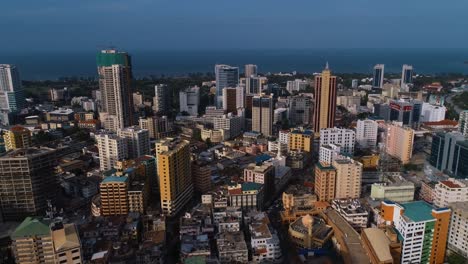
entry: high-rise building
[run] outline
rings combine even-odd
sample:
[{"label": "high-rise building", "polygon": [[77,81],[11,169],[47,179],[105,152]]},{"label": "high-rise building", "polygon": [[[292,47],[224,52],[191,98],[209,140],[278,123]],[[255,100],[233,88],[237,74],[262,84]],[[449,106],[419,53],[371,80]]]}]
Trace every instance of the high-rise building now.
[{"label": "high-rise building", "polygon": [[423,104],[421,101],[414,100],[410,101],[398,100],[392,100],[389,104],[389,119],[387,120],[401,122],[405,125],[412,125],[420,122],[420,118],[422,114]]},{"label": "high-rise building", "polygon": [[400,122],[395,122],[388,125],[387,129],[386,138],[386,142],[385,146],[387,154],[400,160],[404,164],[409,163],[412,156],[414,135],[414,130],[408,127],[402,126]]},{"label": "high-rise building", "polygon": [[289,133],[288,148],[289,151],[302,151],[311,153],[313,147],[314,135],[313,131],[309,130],[299,129],[294,129]]},{"label": "high-rise building", "polygon": [[55,175],[53,173],[56,163],[55,150],[48,148],[43,147],[39,148],[31,148],[17,149],[9,152],[0,157],[0,198],[1,211],[3,214],[3,219],[9,221],[17,221],[29,215],[38,215],[44,213],[47,207],[47,200],[54,202],[56,191],[58,187]]},{"label": "high-rise building", "polygon": [[313,112],[312,114],[313,107],[312,98],[307,96],[301,95],[296,96],[289,97],[289,125],[307,125],[312,124],[312,120]]},{"label": "high-rise building", "polygon": [[441,171],[451,171],[454,164],[455,158],[455,146],[458,141],[464,141],[465,139],[464,135],[459,132],[452,132],[446,133],[441,132],[434,134],[432,139],[431,154],[429,158],[429,163],[436,168]]},{"label": "high-rise building", "polygon": [[366,120],[359,120],[357,121],[356,132],[356,141],[361,148],[372,148],[376,146],[377,145],[378,127],[378,123],[374,120],[368,119],[364,119]]},{"label": "high-rise building", "polygon": [[237,87],[239,83],[239,67],[234,67],[227,65],[217,64],[215,65],[216,87],[216,106],[219,108],[223,108],[222,101],[223,93],[223,89],[230,87]]},{"label": "high-rise building", "polygon": [[21,126],[15,126],[5,132],[3,136],[6,151],[11,150],[22,148],[27,148],[32,146],[32,138],[31,131]]},{"label": "high-rise building", "polygon": [[413,75],[413,66],[411,65],[404,64],[402,68],[401,85],[402,89],[403,88],[407,85],[405,84],[410,84],[412,83]]},{"label": "high-rise building", "polygon": [[149,155],[151,152],[149,132],[147,129],[142,129],[136,125],[131,127],[127,127],[123,129],[119,129],[117,132],[117,135],[125,139],[128,153],[127,158],[131,159],[141,157],[139,156]]},{"label": "high-rise building", "polygon": [[108,176],[101,182],[99,187],[100,191],[101,203],[101,214],[104,216],[127,215],[129,211],[128,198],[129,180],[127,176]]},{"label": "high-rise building", "polygon": [[315,76],[315,94],[314,117],[314,132],[319,133],[321,129],[326,128],[330,128],[334,127],[336,107],[336,95],[337,97],[336,88],[336,76],[332,76],[329,68],[327,63],[325,68],[320,75]]},{"label": "high-rise building", "polygon": [[250,76],[252,77],[247,77],[245,80],[245,88],[246,94],[250,94],[255,95],[261,94],[264,88],[265,82],[266,84],[266,79],[265,77],[255,76]]},{"label": "high-rise building", "polygon": [[111,169],[115,166],[117,161],[125,159],[128,157],[128,152],[126,139],[118,136],[114,134],[100,134],[96,136],[96,140],[99,152],[100,168],[101,171],[106,171]]},{"label": "high-rise building", "polygon": [[450,172],[454,177],[461,178],[468,178],[468,141],[459,141],[455,144],[454,155],[454,161]]},{"label": "high-rise building", "polygon": [[171,110],[172,98],[172,92],[170,88],[170,87],[165,84],[157,84],[159,85],[155,85],[155,95],[153,98],[153,111],[158,112],[166,114]]},{"label": "high-rise building", "polygon": [[139,125],[141,129],[148,129],[150,138],[154,139],[158,139],[166,137],[173,132],[172,129],[172,125],[170,121],[168,120],[167,116],[149,116],[151,117],[144,118],[140,118],[139,121]]},{"label": "high-rise building", "polygon": [[383,88],[384,78],[384,65],[382,64],[378,64],[374,66],[374,71],[372,85],[373,88]]},{"label": "high-rise building", "polygon": [[466,137],[468,137],[468,110],[463,110],[465,111],[461,111],[459,117],[459,131]]},{"label": "high-rise building", "polygon": [[180,113],[181,112],[186,112],[191,116],[198,116],[198,110],[200,98],[199,92],[200,88],[197,86],[193,86],[195,87],[189,87],[187,90],[179,92]]},{"label": "high-rise building", "polygon": [[253,131],[261,133],[266,136],[273,136],[273,111],[274,107],[273,100],[272,96],[261,95],[259,96],[254,96],[252,103],[252,129]]},{"label": "high-rise building", "polygon": [[193,195],[193,189],[190,162],[190,153],[189,142],[185,140],[181,140],[177,138],[168,138],[157,141],[155,145],[156,149],[157,169],[159,179],[161,200],[161,206],[164,214],[171,216],[173,216],[180,212],[183,208],[191,199]]},{"label": "high-rise building", "polygon": [[448,207],[451,203],[458,202],[468,202],[468,180],[464,180],[451,178],[450,179],[443,181],[438,182],[434,187],[434,191],[433,202],[435,206],[440,208],[444,207]]},{"label": "high-rise building", "polygon": [[340,158],[343,156],[339,153],[341,153],[341,149],[339,146],[332,144],[328,145],[321,145],[319,149],[319,162],[325,163],[328,164],[332,164],[335,159]]},{"label": "high-rise building", "polygon": [[451,206],[452,212],[450,226],[450,230],[449,234],[447,248],[462,255],[463,257],[468,258],[468,239],[466,239],[468,236],[468,202],[456,202],[449,205]]},{"label": "high-rise building", "polygon": [[103,50],[96,56],[99,79],[99,83],[102,100],[101,101],[101,109],[100,114],[105,128],[115,131],[119,128],[124,128],[133,124],[133,107],[132,72],[131,57],[125,52],[121,52],[113,49],[111,50]]},{"label": "high-rise building", "polygon": [[23,88],[22,88],[18,70],[16,66],[8,64],[0,64],[0,124],[6,125],[10,125],[13,121],[11,115],[20,110],[25,106],[25,97]]},{"label": "high-rise building", "polygon": [[360,198],[361,192],[362,165],[361,163],[349,158],[341,158],[333,161],[333,166],[336,170],[336,178],[335,185],[336,183],[335,194],[335,199]]},{"label": "high-rise building", "polygon": [[328,128],[320,130],[320,146],[333,144],[339,146],[342,152],[348,154],[353,155],[354,151],[356,139],[356,134],[354,130],[348,129],[343,129],[334,127],[336,128]]},{"label": "high-rise building", "polygon": [[236,113],[237,111],[238,101],[237,103],[238,95],[238,88],[230,87],[223,89],[223,109],[226,110],[227,113]]},{"label": "high-rise building", "polygon": [[330,164],[320,162],[315,165],[315,191],[320,201],[330,201],[335,199],[336,177],[336,169]]},{"label": "high-rise building", "polygon": [[251,64],[247,64],[246,66],[245,64],[245,69],[244,73],[246,78],[253,76],[257,76],[257,67],[258,69],[257,65]]},{"label": "high-rise building", "polygon": [[12,243],[12,249],[16,263],[82,263],[81,246],[78,230],[74,224],[51,223],[50,220],[37,218],[27,217],[15,230],[11,235]]},{"label": "high-rise building", "polygon": [[427,203],[423,201],[418,201],[400,204],[389,201],[383,201],[381,204],[381,216],[387,225],[393,225],[400,235],[399,237],[402,241],[402,250],[400,263],[404,264],[417,263],[444,263],[451,212],[451,210],[447,208],[436,209],[432,207]]}]

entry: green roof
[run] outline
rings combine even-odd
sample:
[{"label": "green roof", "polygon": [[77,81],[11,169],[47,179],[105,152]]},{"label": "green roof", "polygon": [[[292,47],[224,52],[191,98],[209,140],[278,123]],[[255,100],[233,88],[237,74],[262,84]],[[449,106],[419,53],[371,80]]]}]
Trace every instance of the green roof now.
[{"label": "green roof", "polygon": [[263,185],[263,184],[252,182],[246,182],[242,183],[242,191],[246,191],[259,190]]},{"label": "green roof", "polygon": [[317,165],[320,169],[321,170],[336,170],[334,166],[330,165],[326,166],[320,162],[318,162]]},{"label": "green roof", "polygon": [[404,215],[406,216],[413,221],[416,222],[435,220],[436,219],[432,216],[432,212],[433,208],[431,205],[424,201],[417,201],[413,202],[405,203],[400,204],[403,206],[404,210]]},{"label": "green roof", "polygon": [[117,52],[113,53],[103,53],[101,52],[97,53],[96,60],[98,68],[102,66],[106,67],[114,65],[120,65],[129,66],[131,65],[130,61],[130,57],[127,53],[123,52]]},{"label": "green roof", "polygon": [[123,176],[109,176],[105,178],[104,178],[102,182],[102,183],[111,182],[127,182],[128,178],[129,177]]},{"label": "green roof", "polygon": [[184,264],[205,264],[206,262],[206,257],[204,256],[193,256],[189,257],[184,260]]},{"label": "green roof", "polygon": [[34,236],[41,236],[50,235],[50,228],[47,221],[41,220],[38,218],[27,217],[15,230],[12,234],[11,237],[13,239]]}]

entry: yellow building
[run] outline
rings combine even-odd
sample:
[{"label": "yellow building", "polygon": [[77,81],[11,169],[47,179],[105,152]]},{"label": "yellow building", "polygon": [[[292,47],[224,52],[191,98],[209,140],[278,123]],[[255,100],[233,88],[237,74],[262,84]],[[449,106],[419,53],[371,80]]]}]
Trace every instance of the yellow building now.
[{"label": "yellow building", "polygon": [[52,224],[50,220],[38,218],[26,217],[24,221],[19,225],[11,235],[12,245],[12,251],[14,255],[16,263],[82,263],[81,246],[78,233],[75,225],[58,223]]},{"label": "yellow building", "polygon": [[403,165],[409,163],[412,156],[414,135],[414,130],[408,127],[402,126],[401,122],[395,122],[390,124],[387,129],[388,129],[386,141],[386,150],[387,154],[396,158],[402,162]]},{"label": "yellow building", "polygon": [[101,214],[104,216],[121,215],[125,215],[129,212],[128,199],[128,177],[124,176],[108,176],[102,181],[100,185],[101,205]]},{"label": "yellow building", "polygon": [[191,199],[193,195],[193,190],[190,160],[190,152],[189,141],[183,140],[176,138],[167,138],[162,140],[157,141],[155,145],[157,164],[157,171],[159,179],[161,202],[161,206],[164,214],[171,216],[176,215]]},{"label": "yellow building", "polygon": [[313,131],[309,130],[298,129],[294,129],[289,133],[288,150],[291,151],[298,151],[298,150],[311,153],[313,148],[313,144],[314,136]]},{"label": "yellow building", "polygon": [[321,75],[315,76],[315,94],[314,117],[314,129],[315,133],[319,133],[321,129],[326,128],[330,128],[334,127],[335,116],[337,95],[336,94],[336,76],[332,76],[327,62],[326,68],[323,70]]},{"label": "yellow building", "polygon": [[315,172],[315,191],[320,201],[330,201],[335,198],[336,178],[336,168],[330,165],[331,164],[327,164],[320,162],[316,165]]},{"label": "yellow building", "polygon": [[7,151],[16,149],[20,148],[24,148],[31,147],[32,145],[32,137],[31,132],[27,129],[21,126],[14,126],[8,131],[4,134],[4,142],[6,150]]},{"label": "yellow building", "polygon": [[361,192],[362,170],[362,164],[354,160],[349,158],[339,159],[333,161],[333,165],[336,169],[335,192],[335,199],[341,199],[356,198],[354,199],[360,198]]}]

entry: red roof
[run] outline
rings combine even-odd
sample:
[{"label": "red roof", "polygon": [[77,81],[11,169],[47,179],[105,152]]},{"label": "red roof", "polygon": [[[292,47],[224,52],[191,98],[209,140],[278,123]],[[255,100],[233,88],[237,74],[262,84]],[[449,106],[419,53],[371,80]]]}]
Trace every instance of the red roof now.
[{"label": "red roof", "polygon": [[450,188],[460,188],[463,187],[451,181],[442,181],[440,182]]},{"label": "red roof", "polygon": [[232,189],[228,190],[231,196],[232,195],[241,195],[242,193],[242,189],[240,188],[236,189]]},{"label": "red roof", "polygon": [[427,126],[439,126],[443,125],[448,126],[457,126],[458,124],[458,122],[457,121],[445,119],[445,120],[438,121],[434,122],[424,122],[423,124]]}]

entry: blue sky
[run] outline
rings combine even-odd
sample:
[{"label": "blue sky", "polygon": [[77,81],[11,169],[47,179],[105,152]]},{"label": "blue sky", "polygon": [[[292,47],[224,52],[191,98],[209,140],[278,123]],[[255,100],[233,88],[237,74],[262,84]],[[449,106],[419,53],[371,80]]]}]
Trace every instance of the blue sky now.
[{"label": "blue sky", "polygon": [[137,0],[6,0],[0,6],[0,50],[9,51],[33,50],[37,51],[62,50],[95,50],[111,44],[129,50],[202,49],[291,49],[316,48],[468,48],[468,20],[466,16],[468,1],[463,0],[291,0]]}]

